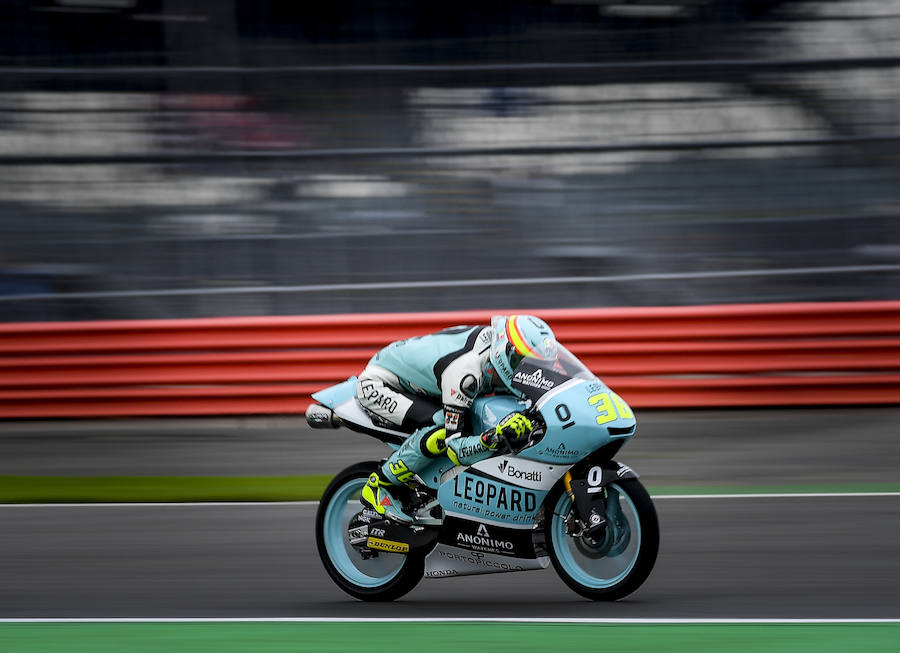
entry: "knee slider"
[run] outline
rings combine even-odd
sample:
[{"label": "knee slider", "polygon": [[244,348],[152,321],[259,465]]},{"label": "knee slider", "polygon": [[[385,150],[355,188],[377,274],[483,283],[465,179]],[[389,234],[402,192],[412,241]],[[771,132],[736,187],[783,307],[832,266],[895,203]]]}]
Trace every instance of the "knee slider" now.
[{"label": "knee slider", "polygon": [[446,429],[442,427],[436,429],[424,437],[420,442],[420,449],[424,456],[433,458],[441,455],[448,449],[445,442],[446,436]]}]

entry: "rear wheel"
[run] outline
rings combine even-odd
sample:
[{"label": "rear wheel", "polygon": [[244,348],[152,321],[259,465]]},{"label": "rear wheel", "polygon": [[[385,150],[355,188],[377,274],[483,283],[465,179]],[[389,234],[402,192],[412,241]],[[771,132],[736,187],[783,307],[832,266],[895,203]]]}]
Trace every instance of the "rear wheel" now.
[{"label": "rear wheel", "polygon": [[607,486],[607,504],[608,526],[602,536],[596,539],[567,534],[567,521],[573,509],[573,504],[566,492],[559,488],[548,504],[554,507],[547,528],[550,557],[556,571],[567,585],[577,593],[594,600],[617,600],[635,591],[648,577],[655,563],[659,545],[659,529],[656,511],[648,494],[642,484],[634,478],[613,483]]},{"label": "rear wheel", "polygon": [[379,465],[375,462],[367,462],[354,465],[340,472],[326,489],[320,501],[316,519],[316,538],[319,555],[329,575],[339,587],[355,598],[371,601],[387,601],[396,599],[410,591],[422,579],[424,572],[424,556],[420,554],[402,554],[379,552],[367,559],[349,543],[348,530],[351,520],[364,508],[360,502],[360,493],[369,476]]}]

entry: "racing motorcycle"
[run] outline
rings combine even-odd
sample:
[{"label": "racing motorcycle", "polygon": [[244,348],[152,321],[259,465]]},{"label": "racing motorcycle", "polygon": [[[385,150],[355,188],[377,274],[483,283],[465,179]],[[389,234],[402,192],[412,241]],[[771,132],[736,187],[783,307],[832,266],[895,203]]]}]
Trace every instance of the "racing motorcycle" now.
[{"label": "racing motorcycle", "polygon": [[[361,600],[394,600],[412,590],[421,579],[543,569],[552,564],[562,579],[575,592],[593,600],[616,600],[636,591],[652,572],[659,546],[659,527],[654,504],[633,470],[612,459],[635,432],[636,422],[631,408],[562,345],[556,362],[524,358],[514,370],[513,385],[525,398],[497,395],[478,397],[470,410],[474,434],[491,429],[509,412],[523,411],[537,427],[525,442],[500,441],[497,455],[468,466],[456,466],[445,455],[437,458],[409,484],[391,490],[415,522],[405,526],[362,506],[359,499],[362,487],[381,461],[360,462],[345,469],[332,480],[321,498],[316,518],[317,551],[329,575],[345,592]],[[377,438],[396,450],[409,434],[375,424],[356,400],[356,377],[316,393],[305,417],[312,428],[345,428]]]}]

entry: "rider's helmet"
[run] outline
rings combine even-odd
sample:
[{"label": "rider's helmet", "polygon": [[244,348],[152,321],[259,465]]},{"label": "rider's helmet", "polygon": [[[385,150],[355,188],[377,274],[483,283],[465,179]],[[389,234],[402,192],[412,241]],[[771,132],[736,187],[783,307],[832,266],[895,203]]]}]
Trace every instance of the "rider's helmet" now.
[{"label": "rider's helmet", "polygon": [[498,378],[509,391],[517,395],[521,395],[512,385],[514,371],[524,357],[553,361],[557,358],[558,348],[556,339],[550,327],[542,319],[528,315],[511,315],[509,316],[494,316],[491,321],[492,333],[490,360],[491,365]]}]

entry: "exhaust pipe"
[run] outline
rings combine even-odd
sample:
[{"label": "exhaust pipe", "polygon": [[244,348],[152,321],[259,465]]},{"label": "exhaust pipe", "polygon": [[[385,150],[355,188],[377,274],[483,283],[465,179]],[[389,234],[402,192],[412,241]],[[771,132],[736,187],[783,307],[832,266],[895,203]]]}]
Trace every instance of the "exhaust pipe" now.
[{"label": "exhaust pipe", "polygon": [[305,415],[307,423],[311,428],[318,429],[333,429],[338,428],[341,424],[340,418],[335,415],[332,410],[323,406],[316,404],[311,404],[306,411]]}]

